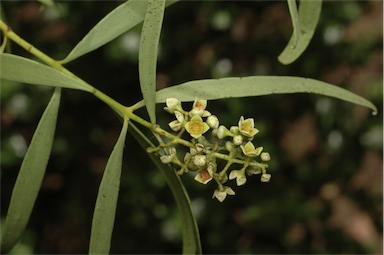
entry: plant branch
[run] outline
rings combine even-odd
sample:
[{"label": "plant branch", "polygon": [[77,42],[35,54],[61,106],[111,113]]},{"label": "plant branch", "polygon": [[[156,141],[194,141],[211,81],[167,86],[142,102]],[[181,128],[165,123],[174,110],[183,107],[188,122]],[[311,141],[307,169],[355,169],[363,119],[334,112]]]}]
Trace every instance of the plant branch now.
[{"label": "plant branch", "polygon": [[80,78],[61,65],[61,63],[53,59],[44,53],[22,38],[13,31],[10,26],[9,26],[0,19],[0,30],[4,33],[5,37],[10,39],[23,48],[28,52],[35,56],[50,66],[63,73],[79,80],[91,88],[92,88],[92,94],[108,105],[114,110],[122,117],[126,117],[124,114],[126,107],[122,105],[102,92],[98,90],[91,85]]}]

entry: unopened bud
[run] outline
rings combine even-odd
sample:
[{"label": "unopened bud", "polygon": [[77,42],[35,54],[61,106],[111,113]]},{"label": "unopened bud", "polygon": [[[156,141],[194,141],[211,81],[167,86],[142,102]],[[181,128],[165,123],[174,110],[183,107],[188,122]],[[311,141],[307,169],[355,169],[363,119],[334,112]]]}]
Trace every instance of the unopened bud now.
[{"label": "unopened bud", "polygon": [[271,174],[270,174],[265,173],[261,175],[261,180],[260,178],[261,182],[269,182],[271,178]]},{"label": "unopened bud", "polygon": [[227,136],[233,136],[233,134],[224,126],[222,125],[218,128],[217,133],[217,137],[220,139],[222,139],[226,137]]},{"label": "unopened bud", "polygon": [[212,115],[210,117],[209,115],[206,121],[207,124],[213,129],[217,129],[219,126],[219,121],[217,117],[218,116]]},{"label": "unopened bud", "polygon": [[264,161],[269,161],[270,159],[270,154],[267,152],[262,152],[260,156],[261,160]]},{"label": "unopened bud", "polygon": [[225,146],[226,150],[231,151],[233,146],[233,143],[229,141],[228,140],[225,144]]},{"label": "unopened bud", "polygon": [[239,128],[236,126],[231,126],[230,131],[231,133],[235,135],[239,134]]},{"label": "unopened bud", "polygon": [[233,142],[235,145],[239,145],[242,144],[243,140],[243,137],[241,135],[237,135],[233,137]]},{"label": "unopened bud", "polygon": [[193,159],[193,162],[196,166],[201,167],[205,165],[206,163],[206,156],[204,155],[195,155]]}]

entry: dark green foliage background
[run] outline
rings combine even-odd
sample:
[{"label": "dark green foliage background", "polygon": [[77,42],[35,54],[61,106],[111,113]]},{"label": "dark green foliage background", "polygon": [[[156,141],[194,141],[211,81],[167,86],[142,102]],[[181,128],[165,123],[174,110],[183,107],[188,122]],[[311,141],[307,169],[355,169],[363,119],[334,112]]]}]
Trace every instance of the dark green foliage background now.
[{"label": "dark green foliage background", "polygon": [[[245,2],[186,1],[176,4],[166,9],[158,63],[158,88],[196,79],[254,75],[288,75],[315,78],[346,88],[372,101],[379,109],[378,116],[371,116],[370,110],[337,100],[314,95],[285,95],[212,101],[208,103],[208,110],[217,115],[225,126],[236,125],[241,115],[254,118],[260,131],[255,141],[271,153],[272,159],[269,170],[272,174],[271,183],[261,183],[257,177],[249,178],[245,187],[236,187],[234,182],[230,183],[237,195],[221,203],[211,198],[215,185],[202,186],[187,175],[182,178],[196,210],[204,253],[275,253],[382,253],[382,154],[382,70],[383,66],[382,33],[382,1],[339,1],[325,2],[318,29],[306,52],[293,65],[285,66],[278,63],[277,56],[285,46],[291,33],[291,23],[287,6],[285,1]],[[14,249],[13,253],[87,253],[92,214],[99,184],[107,160],[117,138],[122,124],[109,108],[93,97],[78,91],[64,90],[52,156],[31,220],[20,244]],[[177,211],[170,191],[160,173],[132,137],[127,136],[121,188],[111,253],[181,253],[181,240]],[[1,4],[6,14],[4,18],[18,34],[54,58],[62,59],[91,28],[120,2],[105,2],[73,1],[59,2],[64,16],[51,20],[46,19],[37,2],[7,1]],[[1,215],[5,217],[12,189],[22,160],[14,146],[15,137],[22,137],[28,145],[43,110],[53,90],[41,87],[1,82]],[[66,65],[70,70],[121,103],[130,105],[140,100],[136,51],[125,52],[121,45],[126,37],[122,36],[111,43]],[[165,127],[174,118],[162,111],[163,105],[158,105],[158,123]],[[221,72],[218,63],[224,59],[230,60],[232,67],[229,72]],[[26,52],[12,44],[13,53],[28,56]],[[140,34],[141,26],[134,28],[130,43]],[[333,33],[337,37],[333,43],[323,39]],[[24,107],[15,107],[19,101],[26,103]],[[225,27],[226,17],[231,22]],[[220,28],[220,16],[224,25]]]}]

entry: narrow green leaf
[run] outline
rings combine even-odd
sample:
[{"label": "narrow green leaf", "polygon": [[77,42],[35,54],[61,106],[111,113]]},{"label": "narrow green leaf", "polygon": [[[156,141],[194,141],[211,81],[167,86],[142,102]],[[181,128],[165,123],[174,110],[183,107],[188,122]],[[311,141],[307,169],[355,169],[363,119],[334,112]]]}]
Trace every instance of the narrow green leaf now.
[{"label": "narrow green leaf", "polygon": [[292,47],[295,48],[300,35],[300,27],[299,18],[297,10],[296,0],[287,0],[291,18],[293,26],[293,36],[294,38],[293,42]]},{"label": "narrow green leaf", "polygon": [[16,244],[25,229],[30,217],[34,205],[42,182],[50,155],[53,142],[61,94],[61,89],[57,87],[37,127],[27,152],[22,163],[14,188],[12,194],[1,238],[1,252],[6,253]]},{"label": "narrow green leaf", "polygon": [[167,98],[173,97],[177,98],[181,101],[194,101],[195,97],[210,100],[226,98],[231,98],[268,95],[273,94],[309,93],[318,94],[337,98],[346,101],[367,107],[373,110],[373,114],[377,113],[377,109],[370,101],[347,90],[324,82],[308,78],[284,76],[252,76],[240,78],[234,77],[229,78],[215,79],[199,80],[187,82],[179,85],[166,88],[157,92],[156,103],[164,103]]},{"label": "narrow green leaf", "polygon": [[4,79],[9,80],[38,85],[43,85],[47,86],[68,88],[86,91],[90,93],[93,89],[91,86],[73,77],[67,75],[55,69],[48,66],[32,60],[22,57],[11,54],[3,53],[0,56],[0,79]]},{"label": "narrow green leaf", "polygon": [[128,127],[128,120],[125,120],[119,137],[107,163],[106,167],[99,189],[94,211],[91,233],[89,252],[89,254],[109,254],[110,246],[114,224],[119,190],[124,147],[125,143],[125,139]]},{"label": "narrow green leaf", "polygon": [[[164,176],[171,190],[176,202],[181,215],[181,222],[183,237],[183,254],[202,254],[202,250],[200,240],[199,232],[196,220],[193,213],[190,200],[187,192],[179,177],[175,171],[170,165],[166,165],[161,162],[159,158],[152,154],[149,155],[151,159]],[[130,132],[136,139],[140,144],[145,151],[148,146],[154,146],[147,137],[133,124],[131,124],[132,129],[130,129]]]},{"label": "narrow green leaf", "polygon": [[[104,45],[132,28],[143,21],[147,9],[148,1],[140,0],[130,0],[120,5],[103,18],[100,22],[95,25],[90,31],[75,47],[64,60],[60,61],[63,63],[67,63]],[[180,0],[167,0],[166,6],[173,4]]]},{"label": "narrow green leaf", "polygon": [[141,89],[151,123],[156,124],[156,118],[155,109],[156,103],[156,74],[157,56],[160,34],[163,20],[165,5],[165,0],[149,0],[141,34],[139,54],[139,75]]},{"label": "narrow green leaf", "polygon": [[295,21],[294,24],[294,32],[289,41],[286,47],[283,51],[278,57],[278,60],[283,64],[289,64],[293,62],[302,54],[309,44],[312,38],[314,33],[320,16],[322,4],[322,0],[301,0],[299,6],[299,21],[300,27],[298,39],[295,30]]}]

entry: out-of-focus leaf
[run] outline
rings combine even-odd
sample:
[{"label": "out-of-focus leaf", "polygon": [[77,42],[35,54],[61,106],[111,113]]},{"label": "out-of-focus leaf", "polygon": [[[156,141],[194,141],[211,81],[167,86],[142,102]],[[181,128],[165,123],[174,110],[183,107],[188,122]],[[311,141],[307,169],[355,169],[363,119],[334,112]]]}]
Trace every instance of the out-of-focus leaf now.
[{"label": "out-of-focus leaf", "polygon": [[47,7],[53,7],[55,6],[55,2],[52,0],[38,0],[40,3]]},{"label": "out-of-focus leaf", "polygon": [[139,74],[141,90],[151,122],[154,124],[156,123],[156,115],[155,111],[156,103],[156,74],[157,56],[160,34],[163,20],[165,5],[165,0],[149,0],[146,14],[143,25],[140,42],[139,57]]},{"label": "out-of-focus leaf", "polygon": [[114,223],[119,190],[124,147],[125,143],[125,139],[128,127],[128,120],[125,120],[119,137],[107,163],[106,167],[99,189],[94,211],[91,233],[89,252],[89,254],[109,254],[110,246]]},{"label": "out-of-focus leaf", "polygon": [[[167,98],[174,97],[182,101],[193,101],[197,98],[210,100],[226,98],[231,98],[279,94],[304,93],[313,93],[333,97],[367,107],[373,110],[373,114],[377,113],[377,108],[369,101],[362,97],[342,88],[320,81],[308,78],[284,76],[252,76],[240,78],[234,77],[228,78],[199,80],[187,82],[182,84],[166,88],[158,91],[156,97],[157,103],[164,103]],[[142,100],[140,106],[144,105]]]},{"label": "out-of-focus leaf", "polygon": [[80,80],[65,74],[53,68],[35,61],[22,57],[11,54],[3,53],[0,56],[0,79],[5,79],[25,83],[39,85],[43,85],[47,86],[68,88],[92,92],[93,87]]},{"label": "out-of-focus leaf", "polygon": [[[63,63],[67,63],[106,44],[143,21],[147,9],[148,1],[146,0],[130,0],[120,5],[103,18],[100,22],[95,25],[90,31],[75,47],[64,60],[60,61]],[[166,7],[172,4],[180,0],[167,0]]]},{"label": "out-of-focus leaf", "polygon": [[12,194],[2,234],[1,239],[1,252],[6,253],[15,245],[21,236],[28,222],[42,182],[50,155],[53,142],[61,94],[61,89],[57,87],[37,127],[27,152],[22,163]]},{"label": "out-of-focus leaf", "polygon": [[[193,213],[189,197],[187,192],[179,177],[175,171],[170,165],[166,165],[162,163],[158,157],[152,154],[149,154],[151,159],[162,173],[166,180],[169,186],[176,201],[179,210],[181,215],[181,224],[183,236],[183,254],[202,254],[202,250],[200,240],[199,232],[196,220]],[[144,150],[148,147],[153,145],[147,137],[133,124],[131,124],[130,132],[136,139]]]},{"label": "out-of-focus leaf", "polygon": [[314,33],[320,16],[322,4],[322,0],[301,0],[299,6],[299,21],[300,27],[298,39],[295,33],[295,21],[294,24],[294,32],[289,41],[286,47],[283,51],[278,57],[278,60],[283,64],[289,64],[293,62],[302,54],[309,44],[312,38]]}]

